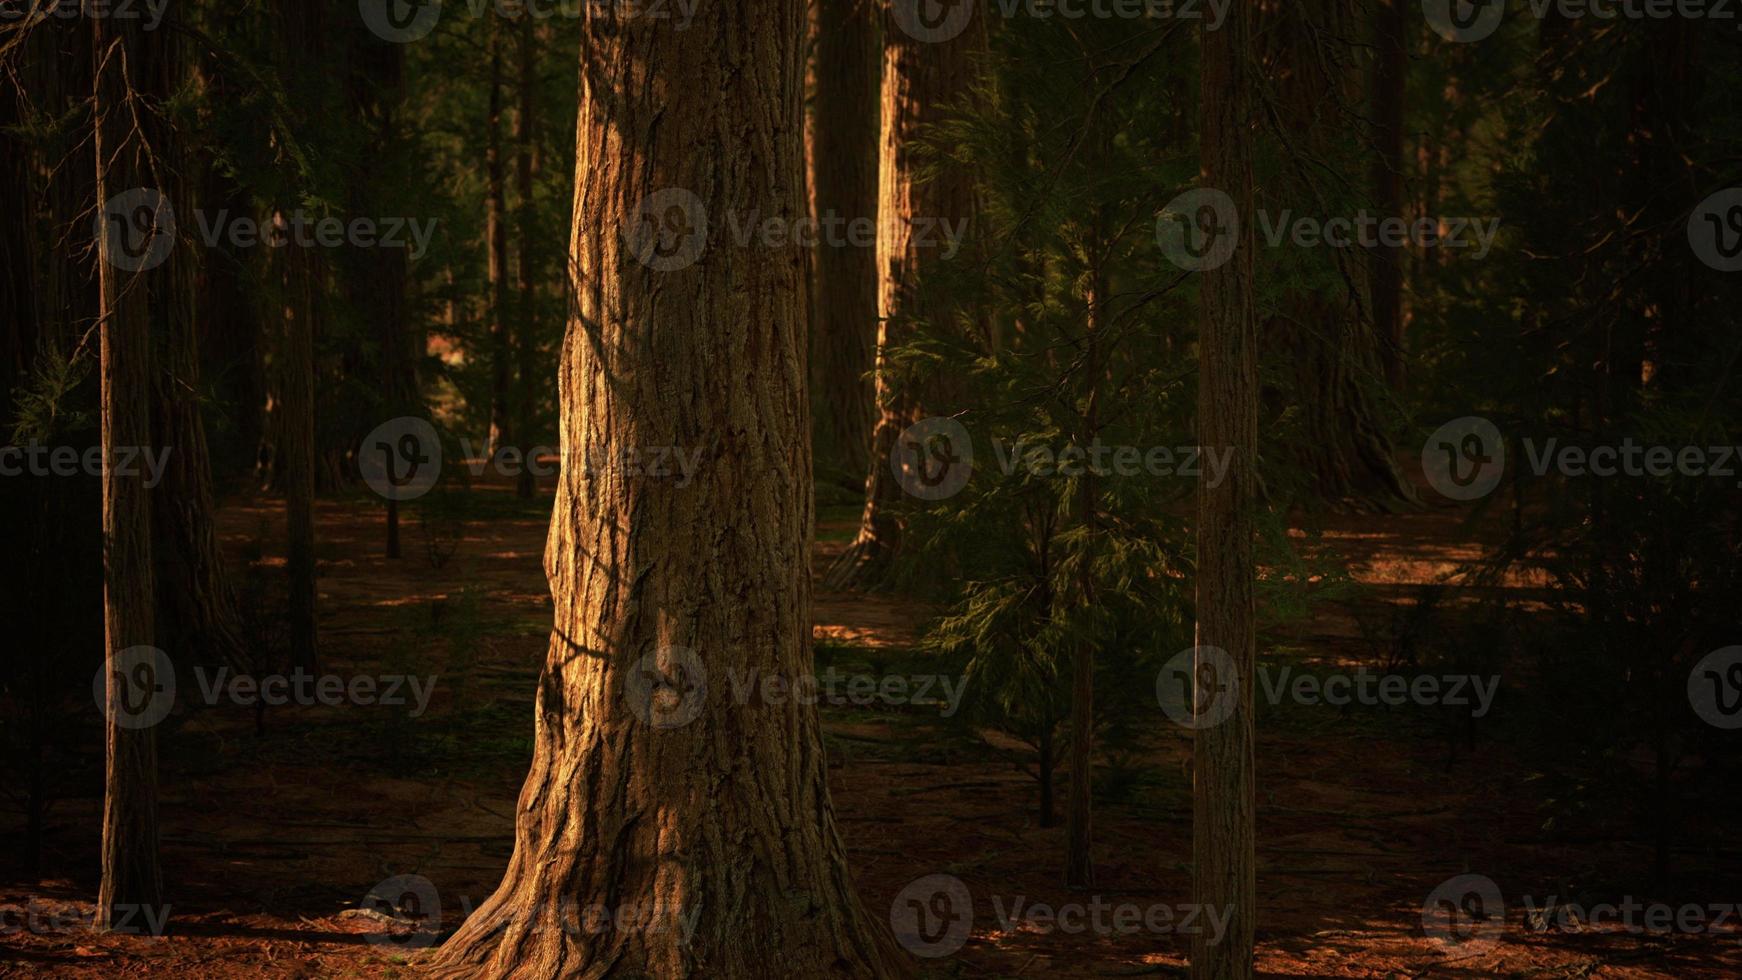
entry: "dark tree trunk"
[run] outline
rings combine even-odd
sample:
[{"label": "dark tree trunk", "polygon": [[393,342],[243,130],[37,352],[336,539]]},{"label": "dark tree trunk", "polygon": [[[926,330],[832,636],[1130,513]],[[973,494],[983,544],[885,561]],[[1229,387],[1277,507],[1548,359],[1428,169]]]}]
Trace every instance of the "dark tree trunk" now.
[{"label": "dark tree trunk", "polygon": [[[1305,474],[1313,499],[1338,510],[1391,512],[1418,505],[1418,495],[1396,462],[1395,447],[1380,404],[1395,347],[1402,251],[1376,247],[1371,250],[1371,274],[1346,250],[1323,250],[1335,263],[1339,285],[1287,290],[1280,313],[1264,328],[1283,358],[1286,383],[1272,411],[1298,411],[1300,431],[1289,437],[1286,450]],[[1348,52],[1326,51],[1354,33],[1357,13],[1347,0],[1309,0],[1278,8],[1266,17],[1272,62],[1267,73],[1275,82],[1286,154],[1284,175],[1267,196],[1273,213],[1305,201],[1329,203],[1324,172],[1348,138],[1339,108],[1358,98],[1354,75],[1339,68]],[[1374,174],[1391,184],[1378,203],[1383,215],[1403,217],[1401,137],[1381,118],[1377,140],[1384,149]],[[1385,87],[1403,79],[1384,79],[1384,50],[1375,83],[1375,102],[1402,95]]]},{"label": "dark tree trunk", "polygon": [[[128,272],[119,230],[99,236],[101,418],[105,649],[107,661],[107,720],[101,875],[96,924],[102,930],[128,920],[141,909],[162,905],[163,885],[158,859],[156,735],[152,728],[123,724],[130,717],[123,709],[138,702],[129,686],[137,677],[123,655],[128,649],[155,644],[150,500],[141,468],[117,466],[122,448],[153,446],[150,431],[150,300],[143,273]],[[139,20],[97,17],[90,20],[94,46],[93,146],[96,156],[96,206],[129,189],[155,186],[158,176],[150,162],[158,149],[144,142],[155,127],[137,128],[130,110],[151,72],[151,56]],[[146,662],[142,680],[155,684],[154,662]]]},{"label": "dark tree trunk", "polygon": [[[802,125],[804,8],[802,0],[721,0],[683,32],[586,8],[570,273],[575,302],[558,372],[566,458],[601,459],[623,446],[692,446],[703,452],[696,481],[689,486],[629,472],[562,471],[545,560],[557,615],[537,703],[534,760],[519,800],[515,851],[499,889],[434,956],[436,973],[472,977],[639,976],[732,978],[902,976],[907,966],[881,921],[860,907],[833,816],[817,711],[790,698],[734,703],[731,679],[810,675],[811,481],[800,255],[736,248],[724,226],[727,211],[797,220],[803,213]],[[643,225],[642,201],[666,188],[692,191],[712,215],[705,259],[673,272],[642,265],[623,229]],[[676,929],[564,930],[553,920],[564,908],[657,908],[696,916],[689,941]]]},{"label": "dark tree trunk", "polygon": [[[1404,216],[1404,152],[1405,96],[1408,61],[1406,0],[1378,0],[1376,11],[1376,60],[1372,76],[1372,95],[1376,154],[1373,171],[1376,204],[1384,216]],[[1374,248],[1371,285],[1374,326],[1383,373],[1393,390],[1401,391],[1405,382],[1403,279],[1405,252],[1400,248],[1381,246]]]},{"label": "dark tree trunk", "polygon": [[[878,17],[880,6],[870,0],[817,0],[814,191],[818,219],[878,219],[878,142],[881,59]],[[875,248],[825,240],[817,249],[817,310],[814,343],[818,443],[827,464],[858,476],[868,473],[874,396],[872,384],[878,317],[878,274]]]},{"label": "dark tree trunk", "polygon": [[1239,245],[1226,265],[1200,274],[1201,317],[1198,434],[1200,444],[1216,451],[1232,450],[1228,471],[1219,487],[1200,482],[1197,539],[1197,678],[1219,665],[1234,676],[1219,678],[1224,687],[1239,686],[1232,713],[1221,722],[1196,729],[1194,743],[1193,902],[1231,916],[1226,933],[1215,943],[1207,932],[1192,937],[1192,977],[1207,980],[1252,977],[1255,903],[1255,831],[1253,695],[1255,645],[1254,548],[1258,382],[1254,287],[1253,183],[1250,150],[1253,91],[1260,82],[1253,62],[1251,11],[1234,4],[1221,30],[1202,32],[1201,96],[1202,184],[1230,194],[1241,220]]},{"label": "dark tree trunk", "polygon": [[[151,496],[152,505],[158,642],[165,648],[203,663],[248,667],[239,612],[217,538],[210,452],[200,402],[202,392],[200,354],[204,341],[196,296],[204,254],[185,248],[155,273],[153,300],[158,333],[153,425],[159,444],[169,451],[168,465]],[[158,181],[171,201],[196,201],[201,188],[185,175],[193,173],[193,154],[184,142],[185,127],[165,127],[156,153],[170,165]],[[160,59],[152,91],[167,94],[180,89],[190,77],[173,10],[166,28],[152,40]]]}]

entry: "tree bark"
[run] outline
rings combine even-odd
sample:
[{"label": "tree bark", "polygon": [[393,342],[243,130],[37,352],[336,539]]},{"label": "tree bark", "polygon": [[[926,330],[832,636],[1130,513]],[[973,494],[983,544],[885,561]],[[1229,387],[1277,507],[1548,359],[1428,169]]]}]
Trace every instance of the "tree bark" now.
[{"label": "tree bark", "polygon": [[1233,450],[1226,478],[1218,487],[1200,481],[1198,506],[1196,675],[1200,679],[1222,667],[1222,689],[1238,688],[1232,712],[1225,720],[1196,729],[1194,742],[1193,903],[1229,916],[1227,932],[1215,943],[1207,932],[1193,936],[1191,974],[1200,980],[1252,977],[1255,903],[1255,835],[1253,692],[1255,645],[1253,510],[1255,504],[1258,382],[1254,287],[1253,179],[1250,146],[1251,94],[1259,80],[1255,71],[1250,10],[1236,3],[1220,30],[1202,32],[1201,95],[1201,179],[1204,187],[1219,188],[1231,196],[1240,219],[1239,243],[1228,263],[1201,274],[1200,384],[1197,422],[1200,444],[1216,451]]},{"label": "tree bark", "polygon": [[502,153],[502,109],[504,90],[500,29],[491,18],[489,48],[490,57],[486,155],[486,243],[488,254],[487,276],[490,308],[491,375],[490,425],[488,451],[492,457],[512,443],[510,379],[512,354],[507,294],[508,254],[506,208],[506,186]]},{"label": "tree bark", "polygon": [[[732,679],[810,675],[811,461],[800,255],[735,247],[724,222],[727,212],[797,220],[802,214],[803,0],[726,0],[706,6],[687,32],[589,6],[582,26],[582,76],[572,243],[574,304],[558,372],[565,460],[606,460],[630,447],[689,446],[703,454],[688,488],[618,466],[563,468],[545,557],[557,617],[537,702],[534,761],[519,800],[515,850],[500,888],[433,957],[436,973],[457,976],[876,977],[905,975],[905,962],[883,925],[859,906],[833,816],[817,712],[791,698],[732,700]],[[710,215],[705,258],[675,272],[644,267],[626,240],[650,194],[667,188],[691,191]],[[688,942],[679,930],[559,928],[585,910],[632,908],[695,916]]]},{"label": "tree bark", "polygon": [[[1376,10],[1376,51],[1372,96],[1375,125],[1376,154],[1373,171],[1376,203],[1384,216],[1404,216],[1404,151],[1405,95],[1408,62],[1406,0],[1379,0]],[[1403,295],[1404,250],[1382,245],[1374,248],[1372,287],[1373,317],[1384,374],[1393,391],[1401,391],[1405,382]]]},{"label": "tree bark", "polygon": [[[132,671],[120,660],[124,650],[155,644],[150,502],[142,468],[118,466],[120,449],[150,446],[150,308],[145,276],[124,270],[118,234],[98,235],[102,473],[107,726],[101,869],[96,925],[101,930],[129,920],[140,908],[161,906],[164,888],[158,858],[156,737],[153,728],[124,725],[123,706],[133,704]],[[91,19],[95,66],[93,138],[98,209],[113,195],[153,184],[152,152],[130,109],[149,70],[147,47],[139,21],[98,17]]]},{"label": "tree bark", "polygon": [[[835,216],[847,221],[878,218],[879,111],[881,62],[877,3],[872,0],[818,0],[814,184],[819,221]],[[818,304],[813,351],[819,369],[813,374],[822,391],[817,399],[819,444],[828,454],[826,461],[856,475],[869,472],[874,393],[870,376],[874,367],[878,316],[878,270],[876,250],[841,241],[823,241],[816,252]]]},{"label": "tree bark", "polygon": [[517,360],[515,433],[520,442],[522,464],[517,479],[517,496],[530,500],[535,490],[532,463],[533,418],[536,401],[537,347],[537,307],[535,233],[536,229],[534,140],[535,134],[536,33],[533,17],[524,12],[519,19],[517,41],[519,102],[516,124],[519,246],[518,267],[519,326],[515,342]]},{"label": "tree bark", "polygon": [[[230,586],[216,532],[216,507],[207,434],[200,404],[202,340],[198,296],[199,275],[205,258],[196,249],[180,250],[154,274],[153,299],[161,329],[157,350],[162,358],[154,372],[153,431],[170,456],[161,481],[152,494],[158,644],[201,663],[249,667],[236,598]],[[157,153],[170,164],[158,181],[171,201],[196,201],[201,190],[191,178],[193,155],[179,130],[165,125]],[[179,14],[171,10],[168,28],[152,40],[159,58],[151,84],[153,94],[161,98],[179,90],[190,75],[176,24]]]},{"label": "tree bark", "polygon": [[[276,467],[286,504],[288,536],[287,548],[289,639],[292,665],[313,671],[318,665],[315,538],[313,514],[317,456],[315,433],[315,371],[314,340],[325,279],[323,265],[310,249],[293,244],[279,250],[278,262],[283,308],[281,345],[279,350]],[[320,82],[307,62],[319,50],[324,24],[320,6],[297,0],[281,0],[278,10],[282,53],[289,74],[306,94],[319,91]],[[275,220],[286,220],[281,211]]]},{"label": "tree bark", "polygon": [[875,362],[876,421],[873,429],[864,507],[856,538],[826,576],[829,588],[875,585],[882,580],[899,544],[900,523],[894,511],[902,496],[888,460],[900,434],[923,415],[912,381],[889,360],[889,352],[912,341],[916,322],[945,323],[951,308],[924,288],[925,269],[939,260],[936,240],[916,233],[915,219],[969,221],[974,209],[972,177],[963,167],[946,167],[922,180],[920,142],[925,129],[943,121],[953,104],[970,91],[973,54],[986,38],[981,24],[975,22],[949,41],[916,40],[892,15],[885,16],[878,213],[879,318]]}]

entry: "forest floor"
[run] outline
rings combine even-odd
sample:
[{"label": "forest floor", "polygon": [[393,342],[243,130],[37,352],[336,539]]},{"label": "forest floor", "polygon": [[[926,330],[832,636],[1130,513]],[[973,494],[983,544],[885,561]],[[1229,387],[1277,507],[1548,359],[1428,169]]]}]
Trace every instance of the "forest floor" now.
[{"label": "forest floor", "polygon": [[[323,669],[341,675],[412,673],[438,677],[428,710],[317,706],[272,708],[259,735],[249,708],[203,708],[163,734],[160,821],[171,911],[167,936],[94,935],[75,925],[91,918],[100,798],[90,791],[59,801],[48,819],[41,879],[26,879],[13,854],[0,856],[0,976],[389,976],[414,974],[404,950],[378,942],[384,924],[358,908],[370,888],[393,875],[420,874],[435,884],[449,929],[493,891],[511,851],[515,802],[531,751],[532,698],[551,613],[541,566],[549,499],[522,505],[505,486],[481,483],[462,502],[408,509],[403,560],[382,558],[382,507],[361,497],[323,501],[318,508]],[[1501,727],[1420,708],[1338,708],[1261,704],[1258,731],[1258,967],[1262,976],[1676,977],[1742,975],[1742,934],[1734,921],[1705,932],[1630,932],[1613,923],[1579,930],[1531,930],[1519,897],[1688,903],[1737,902],[1742,857],[1713,843],[1672,849],[1673,884],[1654,889],[1647,876],[1652,850],[1630,800],[1591,799],[1568,818],[1564,778],[1548,776],[1536,751]],[[833,801],[861,897],[880,918],[907,884],[932,873],[959,877],[974,896],[972,935],[957,954],[924,963],[938,977],[1076,977],[1171,975],[1185,965],[1189,938],[1176,932],[1049,929],[1045,916],[1002,920],[1015,903],[1181,907],[1190,892],[1190,734],[1160,716],[1131,771],[1098,773],[1110,797],[1095,812],[1096,889],[1078,894],[1061,886],[1065,829],[1037,825],[1037,783],[1020,769],[1017,742],[940,717],[937,708],[823,705]],[[1433,585],[1479,555],[1461,512],[1433,509],[1397,516],[1332,519],[1319,542],[1366,589],[1262,638],[1262,663],[1321,671],[1379,668],[1372,630],[1403,623],[1431,633]],[[889,597],[819,592],[815,600],[819,663],[884,676],[926,672],[913,646],[929,610]],[[1424,934],[1422,904],[1439,883],[1467,871],[1491,876],[1507,895],[1506,928],[1491,947],[1446,947]],[[229,501],[219,525],[232,561],[281,569],[282,512],[273,499]],[[857,513],[848,505],[822,510],[816,566],[841,550]],[[20,819],[0,813],[0,840],[22,841]],[[1682,840],[1716,842],[1721,828],[1696,828]]]}]

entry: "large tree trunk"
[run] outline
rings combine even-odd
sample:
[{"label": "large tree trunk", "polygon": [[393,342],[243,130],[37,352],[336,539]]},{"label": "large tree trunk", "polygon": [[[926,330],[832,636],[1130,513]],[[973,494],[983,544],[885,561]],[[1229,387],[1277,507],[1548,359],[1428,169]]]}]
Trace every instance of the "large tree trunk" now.
[{"label": "large tree trunk", "polygon": [[1253,510],[1255,504],[1258,382],[1254,287],[1253,183],[1250,150],[1251,94],[1259,80],[1254,69],[1250,10],[1235,4],[1220,31],[1202,31],[1201,97],[1201,183],[1230,194],[1240,219],[1240,239],[1231,261],[1201,275],[1200,385],[1197,423],[1199,444],[1216,451],[1232,450],[1229,469],[1219,487],[1200,482],[1197,539],[1197,704],[1216,693],[1201,682],[1216,676],[1221,692],[1237,688],[1237,697],[1226,719],[1196,729],[1194,743],[1193,903],[1231,916],[1227,930],[1218,943],[1205,931],[1192,937],[1192,976],[1201,980],[1252,977],[1255,903],[1255,833],[1253,693],[1255,645]]},{"label": "large tree trunk", "polygon": [[[703,453],[695,483],[685,486],[615,467],[591,475],[581,466],[563,467],[545,557],[557,613],[536,709],[535,757],[519,801],[515,851],[499,889],[434,956],[437,972],[466,976],[875,977],[903,975],[906,966],[887,931],[857,900],[832,812],[817,712],[788,698],[734,702],[733,680],[810,675],[811,466],[799,254],[736,248],[729,238],[725,213],[797,220],[802,214],[803,0],[721,0],[684,33],[586,8],[571,273],[575,304],[558,371],[565,459],[600,460],[626,447],[689,446]],[[647,196],[667,188],[692,191],[711,215],[706,259],[673,272],[644,267],[625,231],[667,218],[669,210],[641,211]],[[590,907],[694,915],[692,937],[677,929],[562,929],[555,919]]]},{"label": "large tree trunk", "polygon": [[[99,238],[102,493],[107,724],[101,875],[96,924],[102,930],[128,920],[141,908],[161,907],[163,891],[158,857],[156,738],[151,726],[133,726],[129,712],[139,697],[157,683],[155,660],[132,664],[125,651],[155,643],[150,501],[142,468],[117,466],[122,448],[150,447],[150,383],[149,293],[121,245],[124,232],[108,228]],[[114,195],[155,183],[150,161],[159,148],[145,145],[147,131],[137,127],[130,109],[151,66],[140,21],[99,17],[91,19],[96,69],[93,105],[97,208]],[[131,231],[158,233],[156,225]]]},{"label": "large tree trunk", "polygon": [[878,584],[898,546],[901,525],[894,512],[903,494],[888,463],[900,433],[920,419],[923,411],[911,377],[899,376],[888,352],[912,341],[916,322],[946,323],[951,308],[925,289],[925,268],[940,260],[937,237],[918,234],[914,219],[967,221],[974,211],[972,177],[963,167],[946,167],[922,181],[919,142],[925,129],[943,121],[951,106],[970,91],[973,53],[984,43],[983,26],[977,21],[950,40],[921,41],[908,32],[892,12],[885,20],[878,220],[879,318],[875,364],[876,420],[872,435],[865,503],[856,539],[829,572],[827,584],[833,588]]},{"label": "large tree trunk", "polygon": [[[876,220],[878,213],[878,141],[881,58],[878,17],[881,6],[871,0],[817,0],[814,192],[818,219]],[[818,441],[828,463],[858,477],[868,473],[874,396],[870,374],[874,366],[878,313],[877,256],[875,250],[840,240],[822,242],[816,252],[818,301],[812,352],[818,369],[812,375],[821,390],[814,402],[818,411]]]},{"label": "large tree trunk", "polygon": [[508,257],[505,178],[502,154],[502,108],[504,91],[500,29],[491,18],[489,49],[488,115],[486,123],[486,243],[488,255],[487,271],[490,309],[491,369],[489,453],[493,456],[513,443],[510,398],[512,353],[507,304]]},{"label": "large tree trunk", "polygon": [[[152,496],[158,643],[198,662],[248,667],[238,607],[228,581],[216,531],[216,508],[206,430],[201,411],[200,354],[202,343],[197,294],[203,256],[190,248],[158,271],[152,299],[162,328],[156,351],[161,355],[154,373],[153,429],[161,446],[169,450],[168,465]],[[186,175],[194,173],[193,156],[179,131],[166,126],[157,153],[171,165],[158,179],[171,201],[198,200],[199,186]],[[190,76],[175,26],[179,15],[171,12],[169,28],[153,39],[161,60],[152,83],[155,92],[166,94],[179,90]]]},{"label": "large tree trunk", "polygon": [[[1298,410],[1300,431],[1289,435],[1286,450],[1304,472],[1314,500],[1345,511],[1397,511],[1419,503],[1416,492],[1396,462],[1394,445],[1380,403],[1395,346],[1402,253],[1398,249],[1374,248],[1370,273],[1346,250],[1325,249],[1313,254],[1334,261],[1337,285],[1288,289],[1280,313],[1264,327],[1283,359],[1286,381],[1273,408],[1277,412]],[[1348,0],[1304,0],[1266,14],[1272,63],[1267,74],[1276,85],[1285,150],[1284,174],[1266,197],[1272,214],[1308,201],[1330,210],[1326,171],[1334,168],[1340,145],[1349,141],[1339,109],[1359,97],[1354,74],[1340,69],[1349,53],[1326,49],[1356,34],[1356,10]],[[1379,204],[1382,215],[1402,217],[1401,144],[1382,131],[1377,139],[1387,150],[1374,170],[1393,185]],[[1380,92],[1375,100],[1400,99],[1400,92]],[[1375,84],[1401,84],[1401,77]]]}]

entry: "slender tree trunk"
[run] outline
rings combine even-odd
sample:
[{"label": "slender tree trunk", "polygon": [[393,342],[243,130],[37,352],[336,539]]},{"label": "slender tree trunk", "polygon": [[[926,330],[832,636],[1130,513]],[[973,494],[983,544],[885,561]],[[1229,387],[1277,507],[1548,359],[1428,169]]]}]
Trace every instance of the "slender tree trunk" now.
[{"label": "slender tree trunk", "polygon": [[[128,689],[136,680],[155,685],[154,662],[142,663],[143,675],[122,657],[125,650],[155,644],[150,501],[141,469],[116,465],[124,448],[150,446],[150,298],[145,275],[128,272],[119,230],[99,235],[101,424],[103,458],[102,495],[107,722],[101,875],[96,924],[102,930],[127,920],[141,908],[162,906],[163,886],[158,857],[156,736],[152,728],[122,724],[140,692]],[[147,47],[139,21],[99,17],[90,19],[96,61],[93,137],[98,208],[113,195],[154,184],[152,148],[143,143],[152,127],[137,128],[130,108],[149,69]]]},{"label": "slender tree trunk", "polygon": [[[1094,884],[1092,853],[1093,749],[1095,729],[1094,686],[1096,646],[1092,641],[1080,642],[1074,656],[1071,726],[1071,777],[1067,835],[1066,884],[1074,888],[1091,888]],[[1107,226],[1104,213],[1093,223],[1089,277],[1083,347],[1085,380],[1087,395],[1078,445],[1095,446],[1099,435],[1099,401],[1101,377],[1101,331],[1105,324],[1108,289],[1104,232]],[[1086,534],[1079,569],[1079,598],[1086,610],[1096,603],[1093,548],[1097,537],[1099,506],[1093,468],[1083,468],[1078,484],[1077,519]],[[1101,140],[1105,127],[1098,127],[1097,140]]]},{"label": "slender tree trunk", "polygon": [[490,429],[487,449],[492,457],[512,443],[511,407],[510,400],[512,350],[507,297],[508,254],[506,208],[506,186],[502,153],[502,110],[504,91],[500,27],[493,22],[490,28],[489,55],[490,59],[486,155],[486,242],[488,254],[487,271],[490,309],[491,375]]},{"label": "slender tree trunk", "polygon": [[[907,966],[880,920],[860,907],[833,817],[817,711],[793,698],[733,702],[731,677],[800,679],[811,674],[809,556],[812,516],[800,255],[735,247],[724,224],[727,212],[795,220],[803,215],[802,125],[804,8],[802,0],[720,0],[682,33],[589,5],[584,22],[572,253],[575,304],[558,371],[565,459],[601,460],[628,446],[694,446],[702,452],[698,475],[688,487],[631,472],[563,467],[545,558],[557,616],[537,704],[534,760],[519,801],[515,851],[500,888],[435,955],[435,973],[473,977],[636,976],[725,978],[902,976]],[[673,188],[693,193],[711,215],[705,258],[675,272],[644,267],[625,232],[669,215],[641,211],[650,194]],[[692,936],[675,929],[559,929],[554,917],[590,906],[694,915]]]},{"label": "slender tree trunk", "polygon": [[916,234],[915,219],[969,221],[974,210],[972,177],[961,167],[948,167],[922,180],[919,142],[925,129],[942,121],[950,106],[970,90],[973,53],[982,45],[986,34],[977,22],[948,41],[918,41],[892,15],[885,17],[878,211],[879,318],[875,364],[876,420],[872,435],[865,504],[856,538],[826,577],[830,588],[876,585],[883,577],[899,543],[900,524],[895,511],[902,494],[888,461],[901,433],[924,414],[911,378],[899,374],[888,353],[912,340],[916,322],[947,323],[951,307],[925,288],[925,268],[939,260],[936,238]]},{"label": "slender tree trunk", "polygon": [[515,344],[517,360],[515,433],[520,441],[522,464],[517,480],[517,495],[529,500],[536,490],[531,457],[536,397],[538,318],[536,279],[534,176],[535,172],[534,142],[535,136],[536,33],[534,19],[526,12],[519,19],[517,39],[519,102],[516,124],[519,244],[518,267],[519,324]]},{"label": "slender tree trunk", "polygon": [[[878,16],[881,6],[871,0],[818,0],[814,184],[818,220],[878,219],[879,112],[881,61]],[[815,400],[819,415],[818,436],[829,462],[855,475],[868,473],[874,396],[872,384],[878,317],[878,278],[876,250],[843,241],[823,241],[816,252],[818,301],[814,347],[820,396]]]},{"label": "slender tree trunk", "polygon": [[[1252,164],[1250,155],[1252,92],[1260,82],[1254,69],[1250,10],[1234,4],[1221,30],[1202,32],[1201,96],[1202,184],[1231,194],[1240,220],[1240,239],[1231,261],[1201,275],[1200,387],[1197,424],[1200,444],[1215,451],[1232,450],[1229,470],[1220,486],[1200,482],[1197,541],[1197,694],[1200,711],[1207,697],[1237,691],[1231,714],[1221,722],[1196,729],[1194,742],[1193,903],[1229,916],[1229,927],[1218,943],[1206,932],[1193,936],[1192,976],[1204,980],[1252,977],[1255,903],[1255,832],[1253,694],[1255,643],[1253,509],[1255,504],[1258,382],[1253,265],[1254,250]],[[1205,678],[1216,677],[1217,690],[1205,691]]]},{"label": "slender tree trunk", "polygon": [[[275,460],[279,486],[286,500],[289,640],[292,665],[312,671],[318,665],[314,507],[317,459],[315,412],[315,344],[325,282],[324,263],[308,248],[292,244],[276,251],[283,312],[278,354]],[[324,80],[311,62],[321,50],[326,21],[320,5],[297,0],[280,0],[277,10],[281,53],[287,75],[297,87],[301,107],[310,118],[319,119],[324,109]],[[275,222],[287,221],[289,216],[280,210],[274,217]]]},{"label": "slender tree trunk", "polygon": [[[1376,203],[1384,216],[1404,216],[1404,153],[1405,91],[1407,79],[1407,0],[1378,0],[1376,11],[1377,57],[1373,74],[1372,98],[1377,152],[1373,169]],[[1374,321],[1384,373],[1393,390],[1401,391],[1405,381],[1405,345],[1403,329],[1403,273],[1405,252],[1400,248],[1381,245],[1373,250],[1372,300]]]}]

